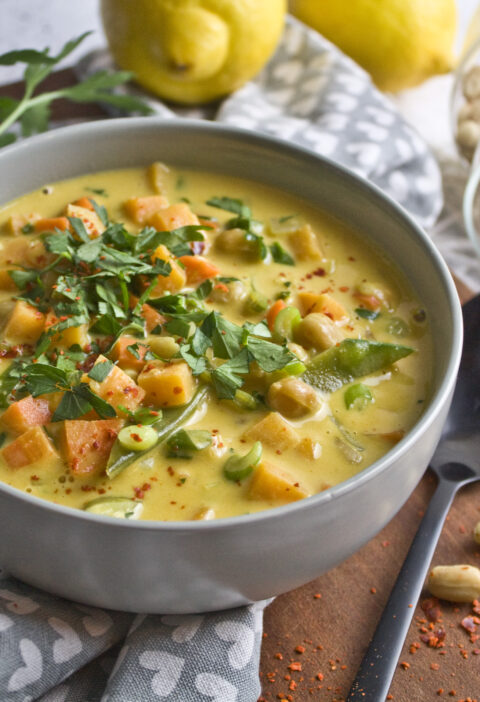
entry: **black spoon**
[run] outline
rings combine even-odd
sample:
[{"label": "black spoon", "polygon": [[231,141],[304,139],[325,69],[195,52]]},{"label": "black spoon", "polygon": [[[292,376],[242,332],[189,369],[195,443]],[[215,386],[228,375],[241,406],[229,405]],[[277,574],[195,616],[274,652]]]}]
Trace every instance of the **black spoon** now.
[{"label": "black spoon", "polygon": [[438,478],[437,488],[413,541],[373,637],[362,661],[346,702],[384,702],[386,698],[408,630],[419,597],[447,514],[456,493],[461,487],[480,479],[480,295],[463,306],[464,330],[464,344],[459,374],[452,404],[439,444],[430,465]]}]

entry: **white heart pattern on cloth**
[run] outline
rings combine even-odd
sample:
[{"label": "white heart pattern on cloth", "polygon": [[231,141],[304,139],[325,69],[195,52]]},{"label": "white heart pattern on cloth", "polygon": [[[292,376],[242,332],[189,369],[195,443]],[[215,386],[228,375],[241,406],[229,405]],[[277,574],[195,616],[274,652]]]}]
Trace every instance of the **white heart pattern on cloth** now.
[{"label": "white heart pattern on cloth", "polygon": [[88,615],[81,620],[88,634],[95,638],[103,635],[113,626],[113,620],[105,611],[81,605],[77,605],[77,608]]},{"label": "white heart pattern on cloth", "polygon": [[347,144],[346,151],[356,157],[357,162],[365,168],[374,166],[380,158],[381,152],[380,145],[369,142],[359,142]]},{"label": "white heart pattern on cloth", "polygon": [[201,673],[196,676],[195,683],[197,690],[203,695],[210,697],[213,702],[236,702],[238,697],[238,689],[228,681],[220,676],[208,673]]},{"label": "white heart pattern on cloth", "polygon": [[304,69],[303,62],[299,60],[293,60],[278,64],[273,70],[273,74],[278,80],[282,80],[288,84],[293,84],[299,79]]},{"label": "white heart pattern on cloth", "polygon": [[165,651],[146,650],[139,656],[139,662],[142,667],[156,672],[152,679],[151,684],[152,689],[155,694],[160,697],[168,697],[174,690],[180,679],[185,663],[185,659],[173,655]]},{"label": "white heart pattern on cloth", "polygon": [[253,630],[248,626],[240,622],[230,621],[229,620],[216,624],[215,631],[220,639],[233,644],[228,651],[228,660],[233,669],[239,670],[243,669],[249,662],[253,654],[255,639]]},{"label": "white heart pattern on cloth", "polygon": [[388,136],[390,132],[384,128],[369,122],[365,122],[359,121],[356,125],[357,130],[362,132],[369,138],[373,141],[376,142],[384,141]]},{"label": "white heart pattern on cloth", "polygon": [[41,606],[29,598],[18,594],[5,589],[0,589],[0,597],[10,602],[6,606],[7,609],[12,612],[21,615],[27,615],[37,610]]},{"label": "white heart pattern on cloth", "polygon": [[201,625],[204,619],[204,617],[200,615],[166,615],[161,618],[162,623],[168,626],[175,627],[171,636],[173,641],[177,643],[184,643],[189,641],[194,637]]},{"label": "white heart pattern on cloth", "polygon": [[351,96],[344,93],[336,92],[332,92],[326,95],[325,100],[329,103],[335,106],[336,109],[342,112],[353,112],[357,106],[358,102],[357,99]]},{"label": "white heart pattern on cloth", "polygon": [[5,631],[11,627],[14,623],[7,615],[1,614],[0,615],[0,632]]},{"label": "white heart pattern on cloth", "polygon": [[48,618],[49,625],[59,634],[61,638],[54,641],[53,648],[53,656],[55,663],[60,664],[70,660],[82,651],[82,643],[78,635],[70,625],[64,621],[55,617]]},{"label": "white heart pattern on cloth", "polygon": [[42,655],[38,647],[29,639],[20,639],[19,646],[21,656],[25,665],[17,669],[10,678],[8,684],[8,691],[11,692],[17,691],[35,682],[41,678],[43,667]]}]

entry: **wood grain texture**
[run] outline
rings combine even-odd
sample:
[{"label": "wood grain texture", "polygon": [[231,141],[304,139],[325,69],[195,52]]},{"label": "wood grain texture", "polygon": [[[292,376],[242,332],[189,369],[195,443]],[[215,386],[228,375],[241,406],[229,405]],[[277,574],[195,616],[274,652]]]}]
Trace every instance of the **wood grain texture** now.
[{"label": "wood grain texture", "polygon": [[[428,471],[409,500],[383,531],[343,564],[312,582],[296,590],[278,597],[265,611],[264,638],[260,667],[263,692],[261,698],[270,702],[283,699],[292,702],[341,702],[346,696],[422,516],[435,487],[435,478]],[[443,699],[455,701],[480,699],[480,641],[472,643],[468,634],[461,626],[461,620],[472,611],[469,605],[457,606],[442,604],[443,626],[446,631],[445,647],[436,649],[421,642],[418,619],[424,619],[423,611],[417,607],[400,661],[407,665],[400,664],[389,691],[393,702],[433,702]],[[473,542],[472,531],[480,516],[480,484],[463,489],[455,499],[437,548],[433,564],[469,563],[480,566],[480,547]],[[106,113],[96,105],[78,105],[62,100],[55,103],[52,118],[59,121],[103,118]],[[44,87],[53,90],[76,82],[71,68],[51,75]],[[20,98],[22,83],[0,87],[0,94]],[[472,295],[460,281],[456,281],[462,302]],[[413,654],[409,651],[412,643],[420,644]]]}]

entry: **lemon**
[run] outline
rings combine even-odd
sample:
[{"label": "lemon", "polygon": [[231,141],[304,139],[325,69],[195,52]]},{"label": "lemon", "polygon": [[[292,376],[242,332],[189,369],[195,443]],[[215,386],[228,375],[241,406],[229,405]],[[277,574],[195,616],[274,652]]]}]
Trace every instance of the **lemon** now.
[{"label": "lemon", "polygon": [[120,67],[134,72],[137,82],[160,97],[172,101],[187,104],[207,102],[236,90],[260,70],[274,51],[282,32],[286,10],[286,0],[102,0],[101,9],[104,28],[113,57]]},{"label": "lemon", "polygon": [[289,0],[292,13],[330,40],[367,70],[380,89],[394,92],[417,85],[433,75],[448,72],[453,67],[453,56],[452,51],[455,34],[456,20],[455,0]]}]

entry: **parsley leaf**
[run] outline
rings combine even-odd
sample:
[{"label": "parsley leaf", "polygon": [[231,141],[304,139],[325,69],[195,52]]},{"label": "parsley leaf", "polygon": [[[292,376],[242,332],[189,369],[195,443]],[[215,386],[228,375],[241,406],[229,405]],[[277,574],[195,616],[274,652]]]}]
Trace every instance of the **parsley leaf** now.
[{"label": "parsley leaf", "polygon": [[212,380],[215,391],[219,399],[232,399],[235,395],[236,390],[240,388],[243,384],[244,380],[243,376],[247,374],[249,370],[249,355],[247,349],[243,349],[237,356],[231,359],[212,371]]},{"label": "parsley leaf", "polygon": [[229,359],[237,355],[241,349],[244,337],[244,330],[240,327],[229,321],[215,311],[209,314],[204,321],[201,328],[204,335],[210,339],[213,347],[214,355],[219,358],[225,359]]},{"label": "parsley leaf", "polygon": [[101,362],[94,365],[88,374],[88,377],[100,383],[104,381],[111,371],[114,365],[110,360],[106,360]]},{"label": "parsley leaf", "polygon": [[249,219],[251,218],[251,209],[240,200],[227,197],[213,197],[206,202],[207,205],[228,211]]},{"label": "parsley leaf", "polygon": [[295,261],[291,255],[277,242],[275,242],[269,247],[273,258],[274,262],[282,264],[291,266],[295,265]]}]

